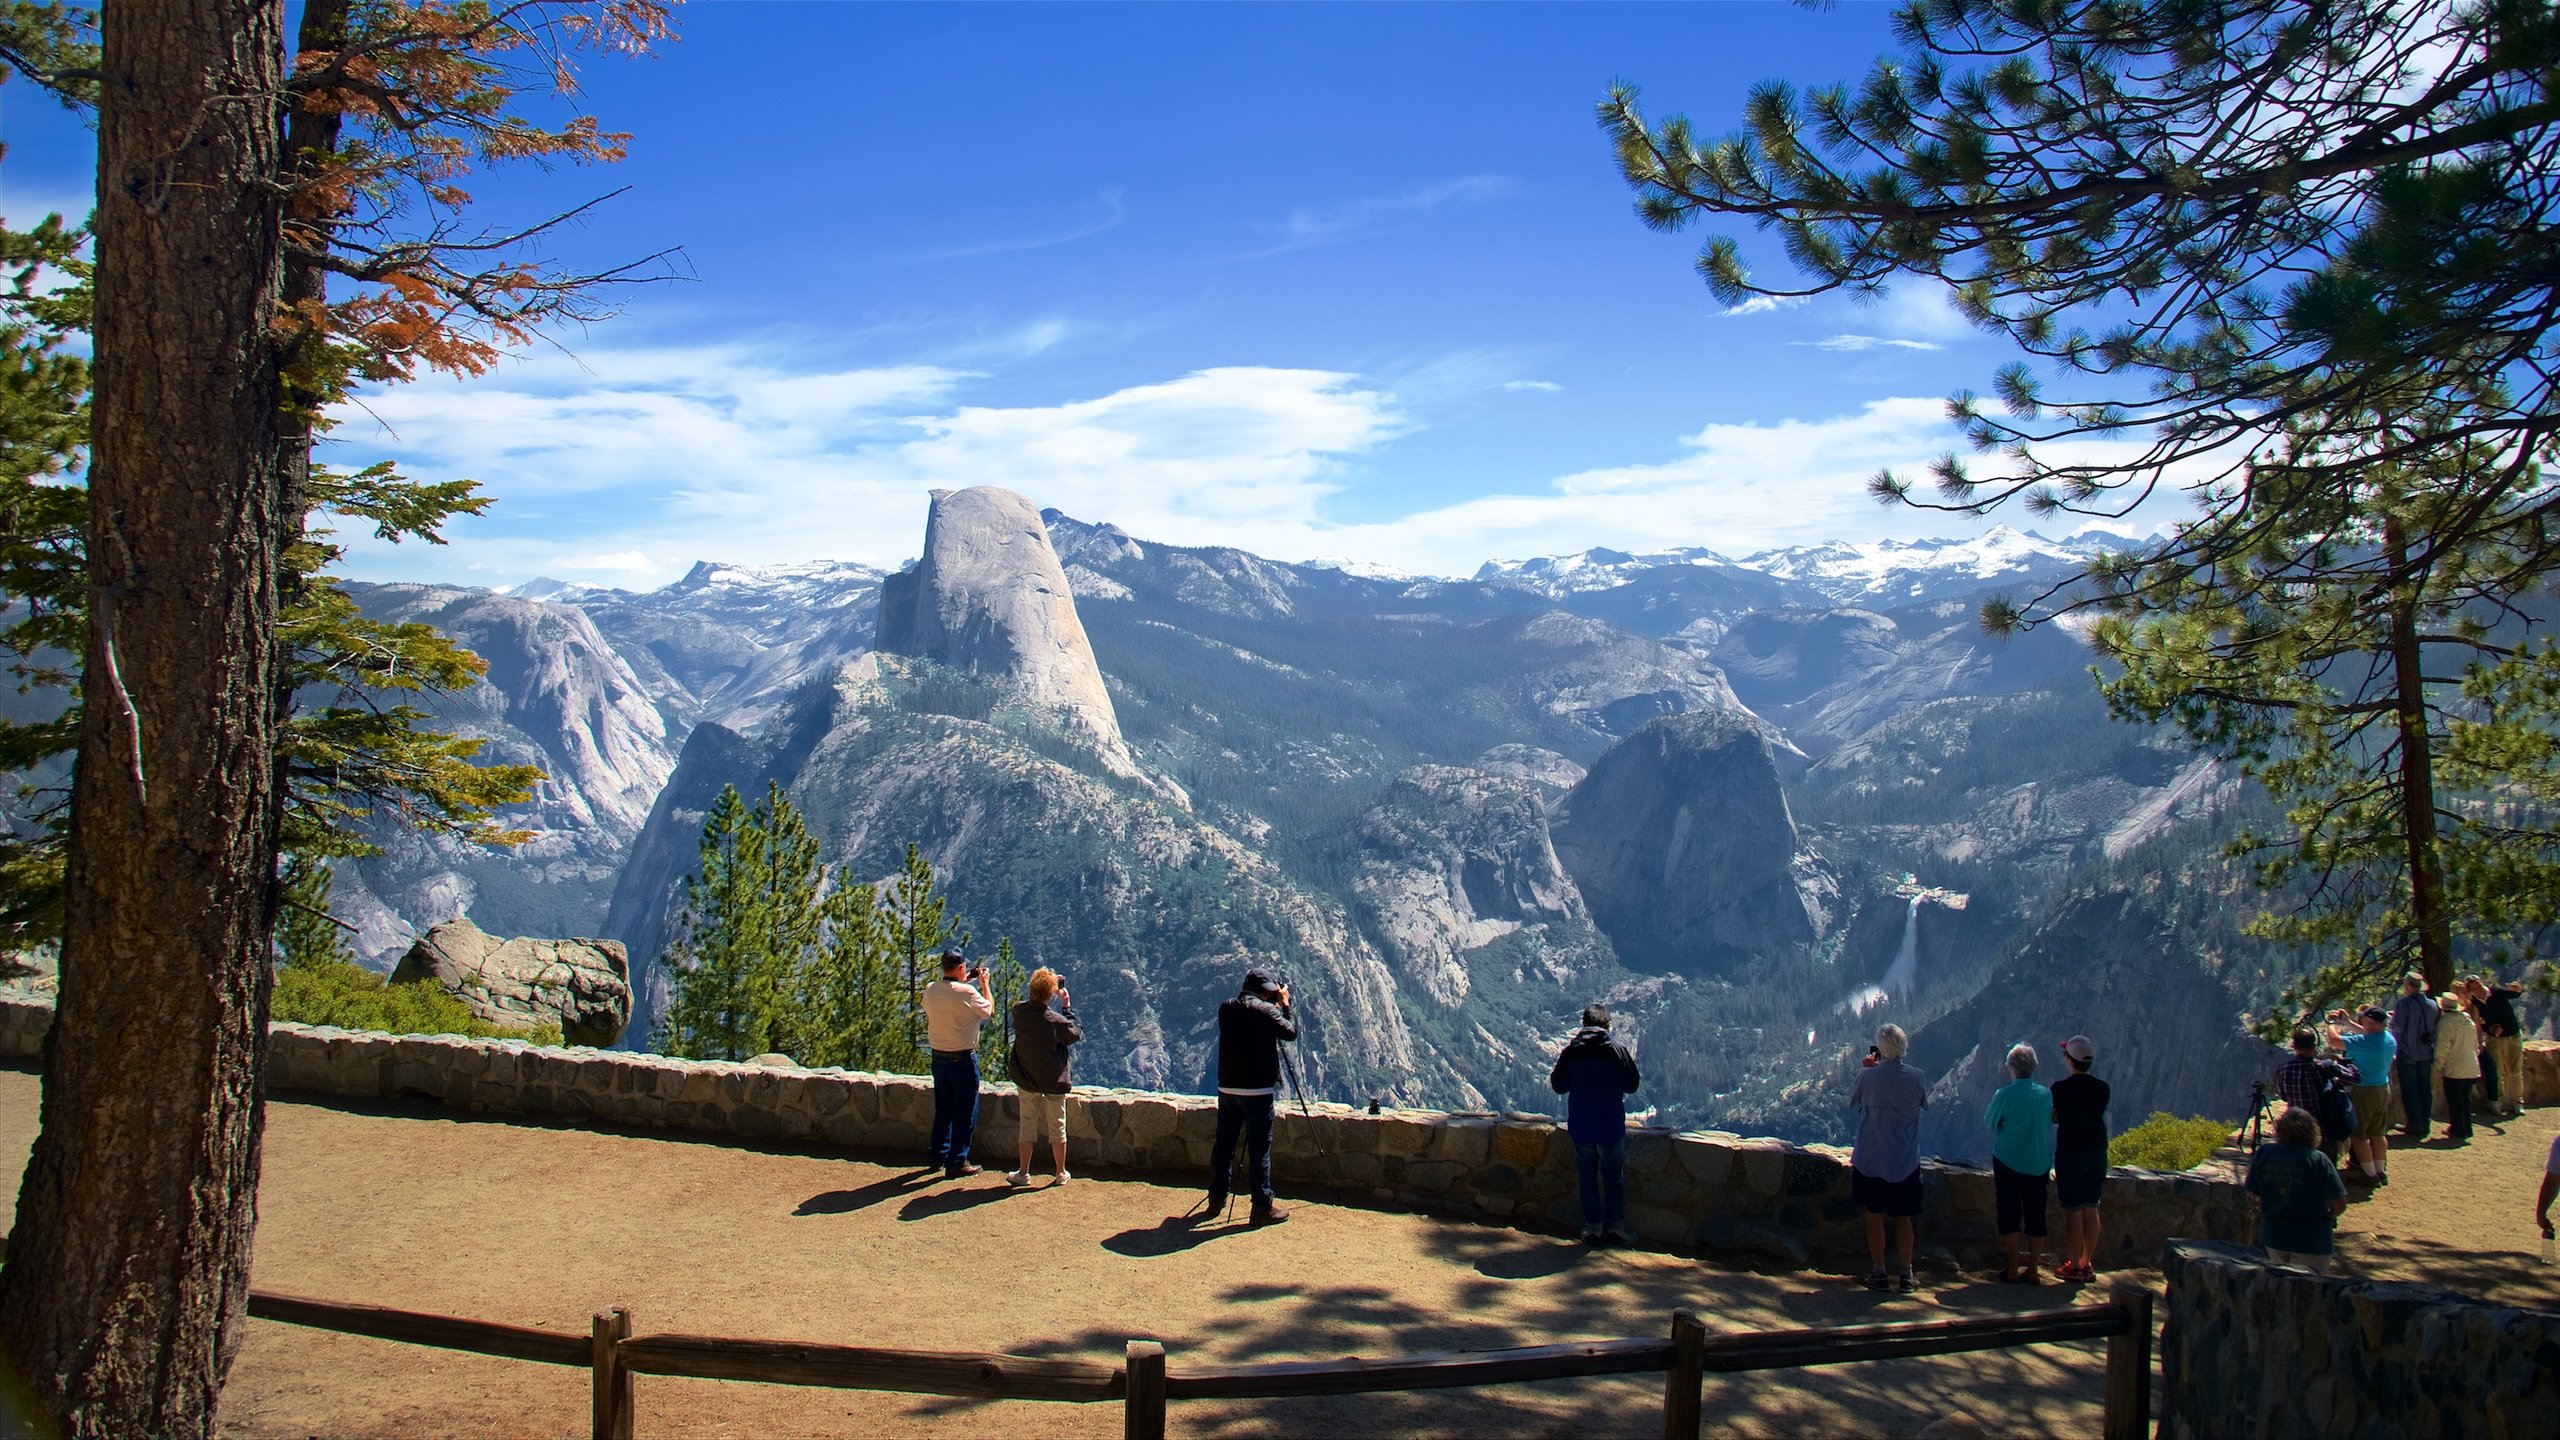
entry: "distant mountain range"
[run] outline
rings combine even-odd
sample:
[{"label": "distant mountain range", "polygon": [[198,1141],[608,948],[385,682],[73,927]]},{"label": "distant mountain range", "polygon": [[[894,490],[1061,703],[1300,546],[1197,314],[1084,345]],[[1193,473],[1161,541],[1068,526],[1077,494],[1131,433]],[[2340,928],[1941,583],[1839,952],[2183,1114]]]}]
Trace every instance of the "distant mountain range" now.
[{"label": "distant mountain range", "polygon": [[[488,682],[451,700],[446,722],[547,773],[521,852],[497,855],[384,831],[387,855],[341,868],[338,905],[379,965],[425,927],[465,912],[495,934],[605,934],[629,943],[643,996],[664,1001],[659,958],[706,809],[723,785],[791,787],[832,862],[884,876],[912,840],[949,876],[954,905],[979,931],[1074,973],[1093,1039],[1078,1065],[1098,1083],[1198,1084],[1214,1004],[1256,957],[1303,975],[1312,1000],[1308,1083],[1328,1094],[1495,1108],[1544,1106],[1544,1056],[1589,999],[1609,998],[1646,1055],[1650,1099],[1667,1119],[1815,1137],[1838,1133],[1830,1077],[1866,1018],[1849,1010],[1912,941],[1888,1015],[1909,1025],[1997,1023],[1983,986],[2089,929],[2087,896],[2214,864],[2230,780],[2151,735],[2107,723],[2086,679],[2087,651],[2057,626],[1995,641],[1975,620],[1985,594],[2063,583],[2093,554],[2137,542],[1995,530],[1972,540],[1802,547],[1731,559],[1698,549],[1496,562],[1465,578],[1423,578],[1154,542],[983,489],[939,497],[924,563],[892,576],[863,565],[697,566],[678,583],[646,593],[534,580],[506,591],[351,585],[370,612],[437,622],[489,661]],[[2142,932],[2142,953],[2086,956],[2131,984],[2165,963],[2183,995],[2224,995],[2228,1035],[2266,965],[2152,952],[2202,920],[2169,916]],[[2124,1016],[2082,1027],[2153,1076],[2129,1107],[2229,1089],[2240,1040],[2189,1065]],[[1986,1073],[1968,1038],[1944,1064],[1971,1087]]]}]

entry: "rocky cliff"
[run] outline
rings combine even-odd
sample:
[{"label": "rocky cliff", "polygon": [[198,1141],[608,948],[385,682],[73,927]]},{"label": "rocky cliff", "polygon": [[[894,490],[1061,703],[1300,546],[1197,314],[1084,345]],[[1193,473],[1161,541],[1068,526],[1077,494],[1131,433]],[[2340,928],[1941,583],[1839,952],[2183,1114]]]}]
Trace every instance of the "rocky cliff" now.
[{"label": "rocky cliff", "polygon": [[1116,772],[1137,773],[1067,580],[1036,506],[1012,491],[983,486],[957,491],[934,491],[921,558],[915,568],[889,577],[882,587],[876,644],[884,651],[927,659],[1008,687],[1024,702],[1049,709],[1086,735]]},{"label": "rocky cliff", "polygon": [[387,965],[424,929],[468,913],[503,932],[546,934],[594,933],[625,855],[674,765],[669,720],[639,678],[581,608],[485,592],[421,585],[356,586],[348,591],[372,618],[433,624],[480,656],[489,668],[482,683],[432,702],[435,725],[486,740],[482,762],[534,764],[546,774],[531,805],[503,817],[533,837],[510,852],[415,835],[387,817],[371,828],[385,855],[340,866],[334,902],[341,917],[357,927],[356,949],[376,965]]},{"label": "rocky cliff", "polygon": [[2179,927],[2155,896],[2111,887],[2066,901],[2001,963],[1975,997],[1914,1031],[1911,1058],[1934,1082],[1922,1130],[1923,1153],[1975,1159],[1988,1157],[1989,1137],[1980,1120],[1992,1092],[2008,1082],[2005,1053],[2021,1040],[2035,1046],[2043,1063],[2035,1078],[2048,1084],[2066,1073],[2058,1045],[2074,1033],[2090,1036],[2097,1054],[2093,1072],[2112,1086],[2109,1128],[2121,1132],[2157,1111],[2230,1117],[2245,1111],[2252,1079],[2270,1072],[2274,1053],[2241,1028],[2246,998]]},{"label": "rocky cliff", "polygon": [[1453,767],[1419,767],[1399,776],[1360,824],[1361,864],[1353,888],[1397,970],[1399,981],[1444,1006],[1462,1003],[1470,991],[1469,959],[1494,942],[1530,927],[1541,932],[1538,969],[1559,985],[1583,965],[1608,958],[1577,888],[1552,848],[1541,796],[1526,782]]},{"label": "rocky cliff", "polygon": [[1795,867],[1796,837],[1769,740],[1748,713],[1708,712],[1667,717],[1650,723],[1609,749],[1556,808],[1555,849],[1623,960],[1639,969],[1706,969],[1753,952],[1812,941],[1816,935]]}]

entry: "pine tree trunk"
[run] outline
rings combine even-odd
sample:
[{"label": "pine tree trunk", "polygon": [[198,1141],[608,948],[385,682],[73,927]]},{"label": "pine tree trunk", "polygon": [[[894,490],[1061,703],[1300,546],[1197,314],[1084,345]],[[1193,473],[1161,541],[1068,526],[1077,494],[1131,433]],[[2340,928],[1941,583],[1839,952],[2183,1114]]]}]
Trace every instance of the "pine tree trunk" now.
[{"label": "pine tree trunk", "polygon": [[106,0],[99,147],[87,691],[74,778],[58,1014],[46,1045],[41,1129],[25,1168],[7,1266],[0,1268],[0,1353],[43,1426],[76,1435],[207,1435],[243,1323],[255,1209],[278,809],[272,758],[280,388],[270,337],[280,277],[279,115],[283,22],[281,0]]},{"label": "pine tree trunk", "polygon": [[[2427,716],[2422,646],[2418,634],[2417,591],[2412,584],[2391,599],[2391,641],[2400,747],[2398,777],[2414,927],[2417,933],[2421,972],[2430,993],[2443,993],[2453,975],[2451,929],[2439,854],[2432,771],[2432,742]],[[2406,537],[2396,521],[2386,524],[2386,545],[2395,572],[2406,567]]]}]

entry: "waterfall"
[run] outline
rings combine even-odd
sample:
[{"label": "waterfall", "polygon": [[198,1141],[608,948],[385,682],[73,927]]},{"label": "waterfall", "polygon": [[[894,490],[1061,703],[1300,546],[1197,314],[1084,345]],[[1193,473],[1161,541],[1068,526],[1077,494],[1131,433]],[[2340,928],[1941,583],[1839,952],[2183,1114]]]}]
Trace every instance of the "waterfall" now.
[{"label": "waterfall", "polygon": [[1899,947],[1880,983],[1863,987],[1849,998],[1848,1007],[1854,1014],[1862,1015],[1889,999],[1905,1002],[1909,1000],[1916,982],[1917,946],[1917,918],[1921,897],[1916,894],[1909,899]]}]

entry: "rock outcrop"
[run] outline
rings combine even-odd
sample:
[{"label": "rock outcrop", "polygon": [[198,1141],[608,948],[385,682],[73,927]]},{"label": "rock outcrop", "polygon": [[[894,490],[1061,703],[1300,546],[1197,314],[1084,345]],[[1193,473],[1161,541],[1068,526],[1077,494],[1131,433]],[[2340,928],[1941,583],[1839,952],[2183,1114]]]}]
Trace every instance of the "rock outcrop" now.
[{"label": "rock outcrop", "polygon": [[430,727],[484,740],[477,763],[530,764],[544,772],[530,804],[503,812],[500,823],[532,833],[521,845],[503,851],[416,831],[386,816],[368,834],[384,853],[340,865],[332,907],[357,930],[356,950],[376,967],[388,964],[424,929],[468,911],[504,931],[553,934],[590,932],[603,922],[605,897],[675,760],[668,719],[641,680],[580,608],[482,591],[404,584],[348,586],[349,593],[372,620],[433,625],[480,656],[488,668],[480,684],[433,700]]},{"label": "rock outcrop", "polygon": [[633,999],[626,950],[618,941],[595,939],[503,939],[489,935],[466,917],[433,927],[419,938],[391,973],[394,984],[432,979],[459,997],[480,1019],[499,1025],[529,1029],[542,1024],[557,1025],[567,1044],[611,1046],[621,1035],[631,1015]]},{"label": "rock outcrop", "polygon": [[922,555],[917,565],[882,582],[876,646],[882,651],[925,658],[1009,687],[1025,702],[1051,708],[1072,727],[1082,730],[1116,772],[1136,773],[1069,585],[1036,506],[1012,491],[984,486],[957,491],[934,491]]},{"label": "rock outcrop", "polygon": [[1719,959],[1816,938],[1795,870],[1796,833],[1780,784],[1771,745],[1756,718],[1745,712],[1710,711],[1665,717],[1644,726],[1606,752],[1558,807],[1553,830],[1555,849],[1623,961],[1636,970],[1711,968]]},{"label": "rock outcrop", "polygon": [[[1542,798],[1529,784],[1469,769],[1422,767],[1401,774],[1360,825],[1362,859],[1354,888],[1403,979],[1444,1006],[1462,1003],[1470,989],[1469,956],[1526,927],[1571,926],[1568,946],[1595,949],[1583,900],[1552,849]],[[1573,972],[1541,947],[1549,978],[1561,982]]]}]

